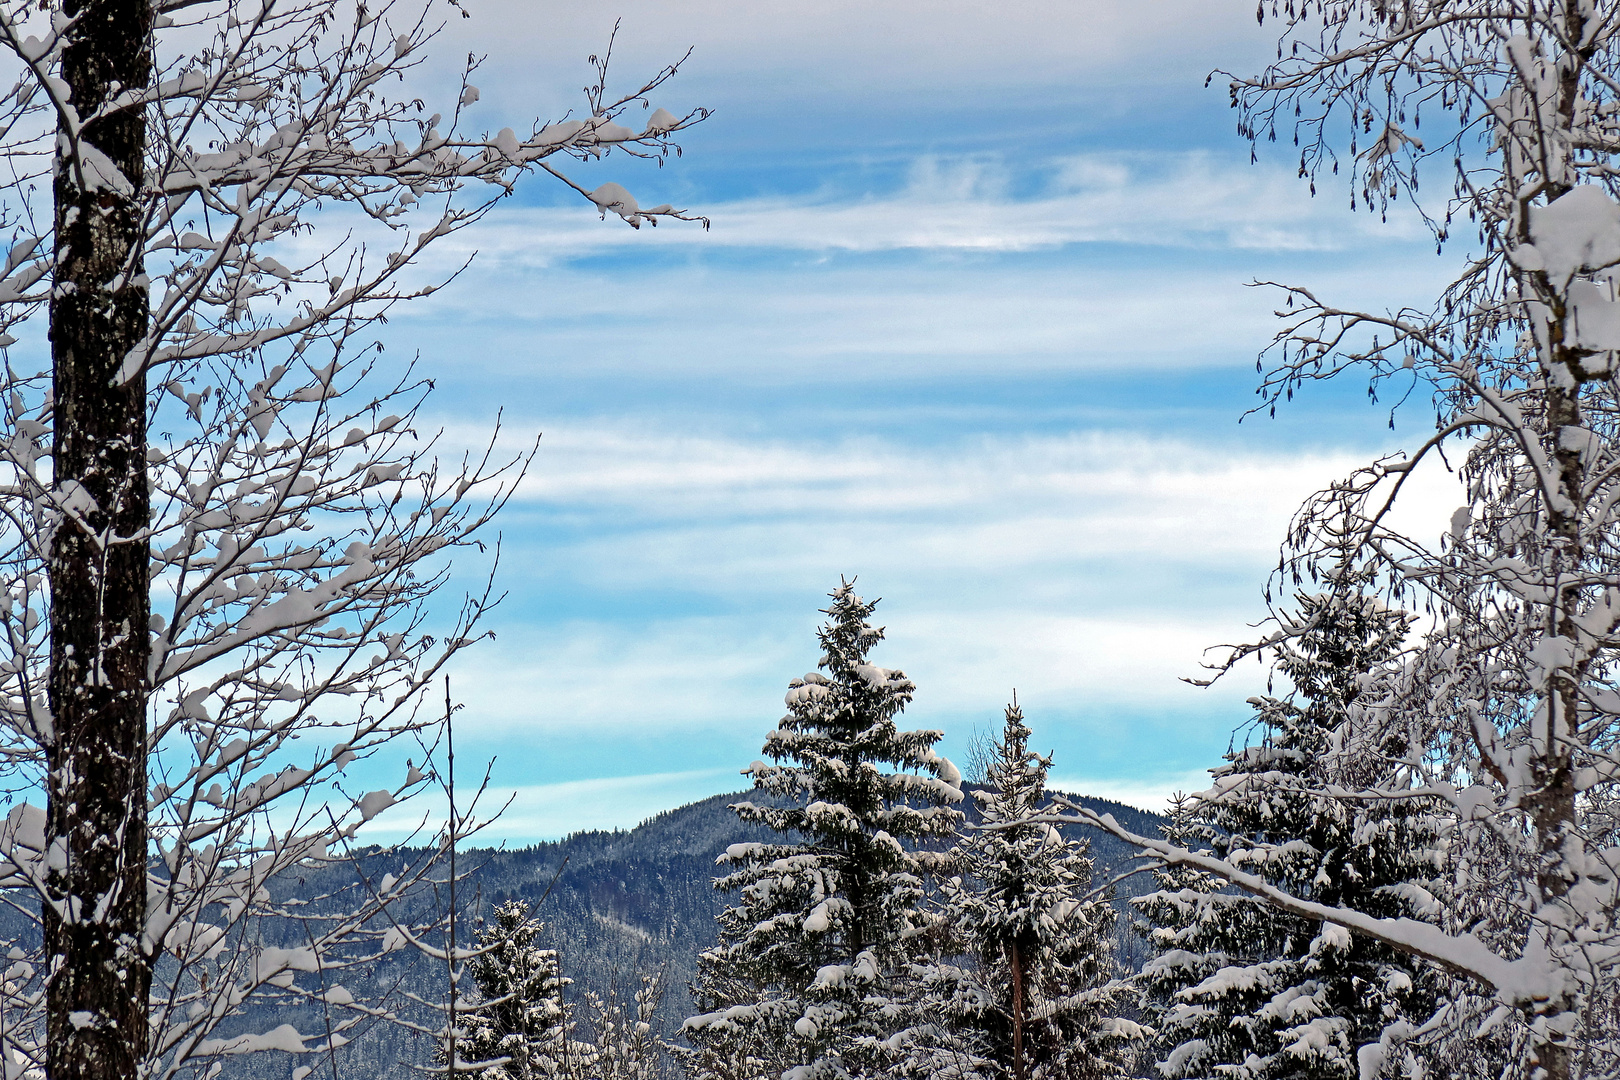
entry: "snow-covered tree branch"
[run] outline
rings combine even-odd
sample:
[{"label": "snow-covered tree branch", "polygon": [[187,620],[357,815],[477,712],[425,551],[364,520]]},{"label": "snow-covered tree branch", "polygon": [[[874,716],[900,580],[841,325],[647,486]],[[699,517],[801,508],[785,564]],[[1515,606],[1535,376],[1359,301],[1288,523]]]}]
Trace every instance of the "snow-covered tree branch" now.
[{"label": "snow-covered tree branch", "polygon": [[[1336,306],[1303,287],[1289,286],[1263,392],[1272,408],[1310,382],[1362,371],[1375,395],[1433,401],[1436,435],[1409,453],[1374,462],[1310,500],[1295,517],[1269,597],[1315,580],[1330,592],[1370,576],[1428,632],[1367,674],[1332,737],[1315,795],[1345,802],[1440,806],[1442,825],[1416,918],[1379,917],[1354,904],[1320,903],[1258,871],[1274,853],[1262,845],[1239,859],[1127,833],[1096,814],[1074,813],[1167,863],[1206,871],[1297,917],[1339,925],[1436,964],[1459,980],[1428,1023],[1387,1037],[1362,1063],[1363,1075],[1401,1068],[1400,1039],[1466,1041],[1510,1030],[1524,1076],[1611,1076],[1620,1058],[1602,1004],[1613,1000],[1620,961],[1620,849],[1605,813],[1619,787],[1620,696],[1613,681],[1620,637],[1620,426],[1620,302],[1620,122],[1620,10],[1588,0],[1435,0],[1397,5],[1339,0],[1322,5],[1261,5],[1283,28],[1279,59],[1259,76],[1233,78],[1230,93],[1249,137],[1296,136],[1302,173],[1314,183],[1345,166],[1356,202],[1376,212],[1415,205],[1443,247],[1466,218],[1478,247],[1437,301],[1379,313]],[[1441,537],[1404,535],[1389,517],[1415,468],[1451,468],[1458,459],[1463,501]],[[1275,633],[1235,650],[1215,668],[1291,646],[1317,627],[1279,612]],[[1450,173],[1450,196],[1428,201],[1427,189]]]},{"label": "snow-covered tree branch", "polygon": [[[445,444],[420,418],[431,380],[384,358],[374,330],[396,303],[431,294],[456,275],[425,276],[418,263],[430,246],[488,215],[527,173],[545,173],[631,226],[694,217],[667,205],[644,208],[617,182],[586,189],[561,164],[627,155],[664,159],[677,133],[707,114],[651,107],[679,63],[615,94],[603,52],[579,113],[488,131],[478,125],[475,57],[452,85],[434,86],[424,62],[454,4],[199,0],[0,0],[0,45],[11,58],[12,85],[0,105],[0,150],[11,179],[0,191],[0,230],[11,235],[0,292],[0,785],[17,802],[0,829],[0,888],[43,932],[17,942],[3,988],[5,1075],[43,1066],[53,1077],[164,1076],[208,1069],[223,1057],[269,1048],[298,1054],[338,1046],[353,1025],[391,1012],[341,984],[345,972],[401,948],[428,948],[423,929],[394,922],[389,906],[423,879],[425,862],[325,897],[288,893],[287,875],[343,857],[359,826],[431,781],[437,714],[422,693],[453,656],[477,640],[497,594],[488,578],[445,608],[451,556],[476,546],[531,458]],[[319,1034],[284,1025],[219,1037],[220,1022],[264,998],[317,1003],[337,1020]],[[420,743],[383,788],[351,790],[355,761]]]}]

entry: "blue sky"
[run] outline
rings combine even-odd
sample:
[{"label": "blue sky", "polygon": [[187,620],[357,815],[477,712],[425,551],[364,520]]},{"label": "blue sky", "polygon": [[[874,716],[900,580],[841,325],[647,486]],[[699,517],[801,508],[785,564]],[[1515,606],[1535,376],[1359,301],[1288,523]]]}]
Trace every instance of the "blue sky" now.
[{"label": "blue sky", "polygon": [[1254,70],[1273,49],[1246,3],[742,3],[523,4],[470,0],[471,18],[448,26],[440,55],[486,54],[474,122],[492,129],[562,113],[619,18],[615,69],[627,81],[694,46],[693,58],[653,105],[716,110],[662,170],[616,158],[577,171],[581,182],[623,181],[645,205],[668,201],[711,216],[713,229],[603,222],[558,185],[536,181],[438,256],[446,268],[476,248],[473,266],[449,289],[391,319],[390,347],[418,351],[440,390],[428,408],[452,441],[475,442],[500,407],[514,445],[543,432],[535,468],[501,523],[507,601],[492,621],[498,636],[455,670],[460,752],[494,760],[493,785],[516,796],[491,836],[519,844],[588,827],[624,826],[688,800],[735,788],[779,714],[786,681],[815,667],[817,610],[841,575],[858,575],[890,635],[875,658],[918,682],[911,723],[944,729],[955,753],[975,727],[994,725],[1014,688],[1059,778],[1072,788],[1152,807],[1217,763],[1264,678],[1257,667],[1206,691],[1185,686],[1206,647],[1245,637],[1289,515],[1304,495],[1425,424],[1421,408],[1390,418],[1356,383],[1313,391],[1274,419],[1238,420],[1254,401],[1255,355],[1272,334],[1271,298],[1250,280],[1302,281],[1347,304],[1422,303],[1462,251],[1440,257],[1412,219],[1351,214],[1347,189],[1310,196],[1282,142],[1251,164],[1215,69]]}]

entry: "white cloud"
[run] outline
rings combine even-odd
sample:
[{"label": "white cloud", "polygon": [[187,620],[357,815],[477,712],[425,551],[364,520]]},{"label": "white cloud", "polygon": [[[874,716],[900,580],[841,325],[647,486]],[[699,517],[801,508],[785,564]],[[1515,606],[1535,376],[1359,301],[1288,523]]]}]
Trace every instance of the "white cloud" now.
[{"label": "white cloud", "polygon": [[[596,732],[606,736],[653,730],[661,733],[745,724],[750,731],[774,720],[781,693],[768,689],[784,682],[809,638],[790,640],[769,617],[743,615],[728,618],[664,616],[651,612],[632,621],[569,619],[535,623],[504,618],[497,641],[473,651],[455,665],[453,677],[457,698],[468,706],[457,730],[519,755],[538,748],[507,743],[507,733],[525,732],[525,739],[543,741],[556,732]],[[615,761],[608,749],[602,762]]]},{"label": "white cloud", "polygon": [[[1010,689],[1047,711],[1151,709],[1192,716],[1236,708],[1262,685],[1263,669],[1245,667],[1211,693],[1188,687],[1211,647],[1252,637],[1248,623],[1264,614],[1260,591],[1290,516],[1303,498],[1365,460],[1354,455],[1239,454],[1186,441],[1119,434],[969,440],[926,448],[871,441],[827,445],[585,426],[554,432],[552,451],[514,511],[547,515],[526,522],[511,554],[509,579],[522,593],[641,598],[639,616],[534,620],[519,608],[500,615],[501,639],[461,665],[455,679],[473,704],[468,720],[486,737],[505,727],[555,731],[716,728],[754,731],[775,717],[782,682],[812,663],[813,603],[845,573],[860,574],[863,590],[885,597],[886,655],[920,682],[917,719],[966,713],[993,715]],[[1406,523],[1416,536],[1438,535],[1456,502],[1443,472],[1417,473]],[[583,539],[537,541],[551,519],[567,520]]]},{"label": "white cloud", "polygon": [[816,378],[870,382],[888,379],[1069,372],[1130,367],[1161,371],[1228,363],[1234,352],[1249,353],[1272,332],[1271,298],[1244,289],[1238,280],[1183,268],[1141,268],[1102,261],[1061,269],[942,267],[777,267],[763,274],[745,267],[697,267],[613,274],[594,271],[550,275],[542,289],[535,277],[481,267],[439,304],[420,307],[395,323],[422,340],[454,326],[459,339],[475,324],[487,344],[484,363],[560,374],[617,372],[651,377],[736,375],[757,382],[807,381]]},{"label": "white cloud", "polygon": [[[502,842],[510,846],[557,839],[579,831],[628,829],[661,812],[723,792],[738,790],[746,786],[736,770],[707,769],[580,780],[507,788],[493,787],[484,795],[484,812],[505,808],[493,826],[469,839],[468,847],[488,847]],[[371,844],[398,840],[415,833],[426,819],[425,836],[442,829],[447,818],[447,803],[441,791],[427,792],[377,816],[360,831],[360,839]]]},{"label": "white cloud", "polygon": [[[915,378],[1132,369],[1161,372],[1225,364],[1252,353],[1276,331],[1277,292],[1245,287],[1253,277],[1292,276],[1302,259],[1312,266],[1304,278],[1338,305],[1376,309],[1431,292],[1445,266],[1406,220],[1386,226],[1305,194],[1298,182],[1277,172],[1190,154],[1090,154],[1047,163],[1040,191],[1015,196],[994,158],[921,159],[903,189],[867,191],[840,187],[809,196],[760,198],[701,206],[716,222],[710,233],[683,224],[634,231],[579,208],[513,207],[435,245],[418,275],[440,281],[472,258],[472,266],[445,291],[398,311],[391,334],[397,342],[520,379],[611,372],[653,377],[731,375],[755,381]],[[475,355],[463,355],[469,338],[481,342]]]},{"label": "white cloud", "polygon": [[1178,793],[1188,794],[1205,790],[1211,785],[1208,770],[1200,769],[1131,779],[1122,779],[1118,777],[1092,777],[1080,775],[1053,775],[1049,781],[1049,789],[1110,800],[1155,813],[1164,813],[1172,797]]},{"label": "white cloud", "polygon": [[[1278,293],[1245,287],[1253,277],[1293,276],[1301,259],[1312,264],[1304,279],[1336,305],[1376,309],[1433,292],[1445,267],[1409,215],[1385,224],[1329,198],[1312,199],[1289,171],[1196,152],[1086,152],[1038,161],[1034,179],[1011,174],[1019,166],[996,154],[918,157],[900,188],[833,181],[815,194],[704,202],[713,230],[678,223],[636,231],[579,206],[505,207],[472,227],[438,240],[407,277],[418,285],[460,277],[436,295],[398,309],[384,334],[392,343],[524,380],[609,371],[651,376],[737,374],[756,380],[800,380],[808,374],[859,380],[1118,369],[1169,371],[1223,364],[1252,353],[1275,333]],[[292,266],[316,257],[313,237],[278,255]],[[338,215],[328,224],[371,236],[377,226]]]},{"label": "white cloud", "polygon": [[1012,165],[996,154],[952,158],[926,155],[914,160],[906,184],[894,191],[853,189],[833,179],[818,193],[708,203],[693,207],[713,221],[708,231],[677,223],[638,231],[607,222],[586,205],[510,208],[440,244],[438,258],[457,265],[475,251],[492,265],[541,267],[603,251],[679,249],[697,251],[749,248],[825,252],[925,251],[959,253],[1027,252],[1085,243],[1280,251],[1334,251],[1375,242],[1432,242],[1414,215],[1398,212],[1390,222],[1348,211],[1338,199],[1314,199],[1290,168],[1241,164],[1239,155],[1218,158],[1204,151],[1086,152],[1028,166],[1031,176],[1015,178]]},{"label": "white cloud", "polygon": [[785,0],[626,0],[613,4],[539,5],[518,0],[487,0],[469,5],[475,18],[449,21],[445,53],[492,53],[484,82],[508,101],[554,100],[576,89],[585,53],[600,53],[616,20],[622,22],[615,62],[622,80],[638,77],[694,48],[695,56],[669,96],[696,94],[707,105],[764,112],[769,104],[786,133],[808,118],[817,101],[847,95],[865,100],[871,113],[900,129],[913,122],[913,116],[896,111],[895,94],[907,94],[906,107],[949,106],[970,93],[1015,92],[1033,86],[1075,86],[1129,89],[1168,84],[1197,93],[1209,68],[1225,62],[1239,68],[1264,63],[1272,33],[1230,6],[1151,0],[1126,5],[1090,0],[1063,5],[1021,0],[988,5],[974,0],[837,0],[809,5]]},{"label": "white cloud", "polygon": [[[1058,435],[974,436],[931,446],[871,438],[817,444],[805,439],[696,435],[662,428],[561,423],[546,433],[543,458],[520,489],[520,500],[575,513],[611,514],[616,522],[660,522],[659,551],[628,560],[622,550],[605,552],[603,560],[623,573],[647,572],[661,580],[699,564],[698,549],[771,559],[771,552],[826,552],[841,545],[837,527],[805,528],[807,522],[869,530],[896,562],[976,572],[1000,565],[1011,575],[1053,562],[1126,556],[1138,564],[1168,560],[1204,563],[1271,557],[1289,515],[1304,497],[1365,459],[1347,451],[1328,454],[1266,453],[1141,432],[1090,431]],[[592,538],[591,546],[641,543],[634,535]],[[715,529],[740,537],[732,543],[719,542]]]},{"label": "white cloud", "polygon": [[[458,734],[505,758],[544,755],[549,740],[590,735],[604,740],[604,755],[592,769],[614,766],[613,740],[702,732],[705,747],[738,746],[748,756],[780,714],[786,681],[816,666],[814,626],[834,578],[799,589],[799,606],[785,610],[755,606],[727,616],[691,617],[649,615],[629,622],[571,620],[539,625],[507,622],[498,640],[455,665],[456,699],[468,706],[458,723]],[[1157,712],[1169,738],[1180,724],[1203,725],[1211,713],[1240,717],[1243,700],[1263,687],[1262,670],[1244,668],[1214,691],[1202,691],[1179,680],[1199,673],[1205,647],[1238,634],[1242,620],[1209,615],[1149,620],[1115,610],[1088,617],[1058,617],[1014,603],[993,612],[984,595],[941,597],[930,604],[917,588],[873,574],[860,579],[885,598],[878,620],[890,631],[878,661],[901,667],[919,684],[918,697],[907,715],[915,726],[944,728],[953,739],[965,738],[969,727],[993,720],[1014,688],[1048,736],[1064,744],[1103,739],[1111,752],[1126,739],[1117,716]],[[1152,762],[1123,764],[1131,776]],[[684,756],[667,764],[697,764]]]}]

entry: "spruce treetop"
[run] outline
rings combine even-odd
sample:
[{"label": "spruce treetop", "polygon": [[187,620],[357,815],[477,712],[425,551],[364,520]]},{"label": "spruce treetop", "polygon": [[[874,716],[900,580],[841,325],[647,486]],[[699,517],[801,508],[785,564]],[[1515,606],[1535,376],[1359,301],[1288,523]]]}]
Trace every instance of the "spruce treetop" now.
[{"label": "spruce treetop", "polygon": [[1002,736],[992,745],[986,787],[972,792],[981,809],[981,825],[963,833],[953,852],[953,876],[942,887],[944,955],[913,968],[919,991],[909,1010],[912,1026],[895,1039],[900,1076],[972,1076],[1012,1080],[1120,1077],[1141,1029],[1118,1014],[1125,985],[1116,979],[1111,933],[1115,915],[1107,897],[1091,889],[1092,864],[1085,841],[1067,838],[1043,819],[1050,758],[1029,750],[1030,731],[1017,704],[1007,706]]},{"label": "spruce treetop", "polygon": [[790,681],[786,713],[766,738],[763,752],[773,763],[756,761],[746,770],[760,795],[732,805],[739,817],[782,834],[775,842],[734,843],[718,860],[729,871],[714,884],[740,895],[719,917],[720,941],[701,956],[694,998],[702,1011],[683,1026],[693,1049],[682,1055],[693,1075],[706,1080],[743,1075],[837,1076],[866,1073],[888,1061],[887,1043],[899,1026],[910,965],[925,953],[931,916],[923,909],[924,881],[947,857],[927,848],[926,840],[951,835],[961,819],[959,771],[935,750],[941,731],[901,731],[896,721],[916,689],[902,671],[872,664],[869,654],[885,635],[869,621],[877,602],[863,600],[846,580],[832,594],[818,638],[822,653],[816,671]]},{"label": "spruce treetop", "polygon": [[876,823],[883,839],[890,841],[950,834],[961,815],[948,805],[960,801],[960,772],[933,748],[943,736],[939,730],[900,730],[895,720],[912,699],[916,685],[901,671],[872,664],[867,655],[884,637],[884,629],[869,622],[877,603],[856,595],[853,581],[844,581],[833,593],[817,638],[823,651],[816,671],[791,681],[785,700],[788,710],[766,739],[763,750],[777,765],[756,761],[748,771],[761,791],[806,803],[796,807],[749,807],[743,815],[777,829],[830,840],[862,831],[866,822]]},{"label": "spruce treetop", "polygon": [[966,870],[979,880],[975,889],[963,889],[959,881],[947,885],[959,929],[997,956],[1012,946],[1028,952],[1068,930],[1064,922],[1077,906],[1073,894],[1086,890],[1091,868],[1084,846],[1067,844],[1051,825],[1032,819],[1040,812],[1051,760],[1027,749],[1031,732],[1018,705],[1007,706],[1004,731],[988,774],[989,787],[973,792],[981,808],[983,830],[970,835],[959,854]]},{"label": "spruce treetop", "polygon": [[[454,1051],[457,1065],[491,1080],[536,1080],[557,1075],[568,1055],[568,1034],[572,1025],[561,992],[571,981],[561,975],[556,951],[535,945],[543,923],[531,917],[528,904],[514,899],[497,906],[476,937],[476,952],[465,969],[473,978],[477,994],[472,1008],[462,1015]],[[449,1045],[441,1043],[434,1058],[441,1066],[450,1063]]]}]

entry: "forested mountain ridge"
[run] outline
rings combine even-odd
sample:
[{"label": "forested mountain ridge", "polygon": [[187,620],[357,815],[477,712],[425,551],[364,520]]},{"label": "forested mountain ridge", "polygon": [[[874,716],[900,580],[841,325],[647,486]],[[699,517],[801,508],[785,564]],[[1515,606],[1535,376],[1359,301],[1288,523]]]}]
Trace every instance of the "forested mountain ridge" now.
[{"label": "forested mountain ridge", "polygon": [[[692,1008],[688,991],[700,952],[715,942],[715,917],[734,897],[713,887],[717,857],[729,844],[769,838],[767,830],[740,821],[729,805],[753,793],[721,794],[659,814],[628,830],[581,832],[553,842],[512,849],[470,848],[458,854],[458,942],[470,945],[484,917],[506,899],[522,899],[545,924],[536,944],[557,950],[562,974],[573,981],[564,996],[577,1005],[588,990],[630,997],[644,974],[665,972],[666,996],[658,1016],[661,1036],[673,1039]],[[408,994],[430,1002],[443,997],[446,968],[404,949],[340,976],[353,992],[380,995],[392,1010],[431,1027],[439,1020]],[[411,1066],[429,1063],[432,1041],[390,1023],[369,1023],[348,1031],[347,1044],[329,1064],[339,1080],[357,1080],[410,1075]],[[281,897],[309,897],[312,918],[367,879],[376,882],[423,852],[373,847],[356,853],[357,860],[309,864],[278,878],[272,888]],[[323,1031],[326,1018],[315,1002],[268,992],[219,1027],[226,1038],[263,1027],[266,1014],[305,1031]],[[1090,839],[1098,885],[1130,870],[1133,850],[1108,835],[1067,824],[1063,831]],[[450,893],[444,886],[415,889],[392,906],[400,924],[425,926],[448,908]],[[1107,800],[1082,797],[1076,800],[1136,831],[1157,833],[1163,817]],[[233,1056],[226,1074],[248,1080],[285,1077],[285,1061],[276,1055]],[[1145,954],[1123,918],[1116,935],[1122,962],[1134,968]],[[1153,888],[1150,873],[1126,877],[1116,889],[1116,905]],[[252,929],[267,944],[296,948],[301,940],[274,936],[285,927],[264,921]],[[23,941],[28,921],[15,911],[0,919],[0,934]],[[961,803],[970,825],[978,821],[976,802],[970,796]],[[430,876],[443,880],[449,868],[441,867]]]},{"label": "forested mountain ridge", "polygon": [[[714,917],[731,899],[712,887],[717,857],[729,844],[769,838],[769,832],[741,822],[728,807],[745,793],[720,794],[655,816],[630,830],[581,832],[558,841],[509,850],[472,850],[463,857],[477,867],[468,881],[475,905],[485,910],[506,899],[526,899],[547,925],[541,941],[559,951],[564,973],[585,989],[632,988],[641,973],[666,970],[670,1015],[683,1011],[697,953],[714,942]],[[1129,871],[1135,851],[1105,834],[1085,830],[1095,859],[1097,884]],[[1111,813],[1127,828],[1156,835],[1163,818],[1117,802],[1080,796],[1080,803],[1101,813]],[[1117,888],[1118,901],[1151,890],[1151,876],[1141,874],[1124,879]],[[965,798],[962,805],[970,824],[978,820],[973,799]],[[1121,934],[1127,964],[1136,957],[1128,935]]]}]

